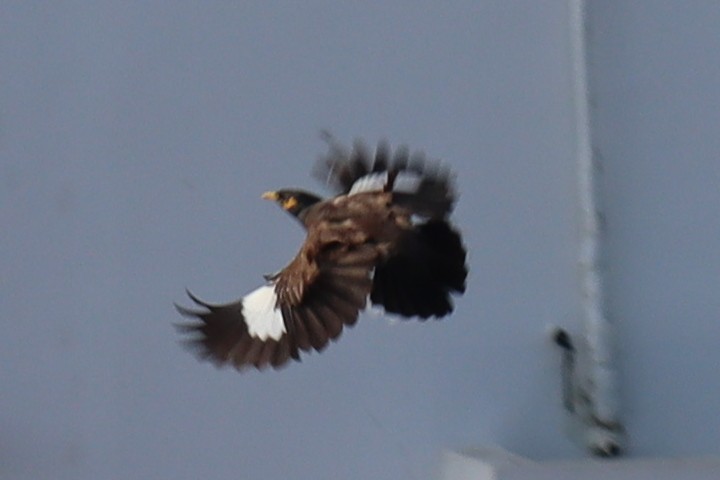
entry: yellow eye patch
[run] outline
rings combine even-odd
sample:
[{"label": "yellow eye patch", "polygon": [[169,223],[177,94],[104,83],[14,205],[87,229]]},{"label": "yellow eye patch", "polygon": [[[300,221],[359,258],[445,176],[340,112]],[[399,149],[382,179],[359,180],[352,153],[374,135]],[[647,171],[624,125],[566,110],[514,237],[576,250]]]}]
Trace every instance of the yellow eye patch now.
[{"label": "yellow eye patch", "polygon": [[290,197],[282,201],[282,208],[286,210],[290,210],[294,208],[294,207],[298,205],[298,200],[294,197]]}]

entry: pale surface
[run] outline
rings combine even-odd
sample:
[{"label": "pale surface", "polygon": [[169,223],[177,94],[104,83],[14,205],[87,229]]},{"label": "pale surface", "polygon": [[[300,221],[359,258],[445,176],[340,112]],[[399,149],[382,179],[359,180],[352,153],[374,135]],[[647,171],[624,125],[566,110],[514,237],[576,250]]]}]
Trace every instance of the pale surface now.
[{"label": "pale surface", "polygon": [[513,455],[501,449],[485,449],[458,453],[449,451],[443,456],[440,479],[445,480],[606,480],[716,480],[720,471],[720,457],[651,459],[643,458],[638,459],[594,460],[586,459],[567,461],[551,461],[537,462]]}]

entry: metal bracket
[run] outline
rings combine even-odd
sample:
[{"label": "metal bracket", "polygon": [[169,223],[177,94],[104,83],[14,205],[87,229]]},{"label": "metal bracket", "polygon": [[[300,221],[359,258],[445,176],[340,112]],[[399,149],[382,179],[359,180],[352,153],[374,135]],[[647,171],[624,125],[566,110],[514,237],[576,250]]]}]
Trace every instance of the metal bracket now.
[{"label": "metal bracket", "polygon": [[598,413],[592,394],[592,389],[588,388],[589,377],[584,370],[577,346],[567,331],[561,328],[555,328],[552,335],[553,342],[562,349],[561,370],[562,398],[563,406],[575,424],[576,429],[580,430],[579,439],[592,454],[599,457],[609,458],[622,456],[625,443],[625,430],[621,423],[614,421],[609,422],[603,420]]}]

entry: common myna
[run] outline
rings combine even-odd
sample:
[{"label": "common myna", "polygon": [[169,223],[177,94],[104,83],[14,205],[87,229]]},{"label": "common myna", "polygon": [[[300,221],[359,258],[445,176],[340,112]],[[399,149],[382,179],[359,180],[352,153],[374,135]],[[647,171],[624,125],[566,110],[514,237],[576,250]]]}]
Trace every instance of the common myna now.
[{"label": "common myna", "polygon": [[318,163],[314,174],[338,192],[337,196],[327,199],[301,190],[283,189],[265,193],[261,197],[275,202],[304,226],[307,236],[295,258],[279,272],[265,276],[265,284],[237,301],[221,305],[207,304],[188,291],[188,295],[199,308],[195,310],[177,306],[179,313],[194,320],[178,327],[190,336],[186,341],[200,356],[218,365],[231,365],[240,370],[247,368],[282,367],[289,359],[300,360],[300,351],[323,350],[330,340],[336,340],[346,325],[354,325],[368,301],[402,317],[441,318],[453,310],[450,293],[463,294],[467,275],[466,254],[461,237],[448,221],[455,199],[452,173],[438,162],[426,160],[421,153],[410,154],[406,147],[398,147],[393,154],[385,142],[380,142],[373,157],[359,141],[349,151],[328,137],[329,150]]}]

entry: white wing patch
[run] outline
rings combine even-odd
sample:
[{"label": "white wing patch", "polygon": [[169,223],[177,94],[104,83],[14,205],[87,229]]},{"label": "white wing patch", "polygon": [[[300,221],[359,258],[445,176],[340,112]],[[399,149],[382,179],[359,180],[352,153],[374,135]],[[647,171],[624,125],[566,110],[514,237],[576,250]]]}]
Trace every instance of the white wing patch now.
[{"label": "white wing patch", "polygon": [[377,191],[381,191],[387,182],[387,172],[377,172],[375,173],[371,173],[360,178],[354,182],[349,193],[349,195],[366,192]]},{"label": "white wing patch", "polygon": [[400,172],[395,181],[393,191],[407,193],[413,193],[417,192],[420,187],[421,179],[420,175],[409,172]]},{"label": "white wing patch", "polygon": [[276,308],[277,298],[273,284],[260,287],[244,297],[242,303],[244,320],[247,326],[249,335],[264,341],[270,338],[278,341],[286,332],[281,310]]},{"label": "white wing patch", "polygon": [[[366,192],[379,191],[383,190],[387,182],[388,176],[388,172],[374,172],[364,176],[355,181],[348,195]],[[413,172],[400,171],[395,180],[393,191],[408,193],[413,193],[417,191],[420,185],[421,176]]]}]

